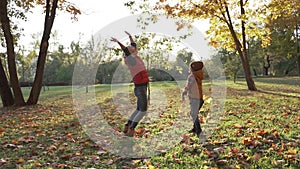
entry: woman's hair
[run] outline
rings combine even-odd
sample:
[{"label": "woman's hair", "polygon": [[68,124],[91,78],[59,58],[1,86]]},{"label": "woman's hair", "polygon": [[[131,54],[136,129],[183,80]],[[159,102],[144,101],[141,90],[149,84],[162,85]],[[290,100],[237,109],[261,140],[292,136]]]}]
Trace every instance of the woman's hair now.
[{"label": "woman's hair", "polygon": [[137,53],[137,51],[135,47],[130,45],[131,46],[127,46],[128,49],[131,54],[133,53]]}]

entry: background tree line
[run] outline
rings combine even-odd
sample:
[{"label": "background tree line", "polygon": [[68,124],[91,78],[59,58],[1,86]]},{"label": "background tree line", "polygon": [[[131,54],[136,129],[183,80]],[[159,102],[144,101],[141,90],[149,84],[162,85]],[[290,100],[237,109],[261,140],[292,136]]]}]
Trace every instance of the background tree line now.
[{"label": "background tree line", "polygon": [[133,1],[128,1],[125,5],[135,13],[151,11],[153,17],[162,13],[174,18],[186,18],[183,22],[178,23],[178,29],[189,26],[192,23],[200,19],[209,19],[210,27],[206,32],[211,45],[218,49],[226,68],[226,72],[235,79],[238,72],[241,69],[247,83],[248,89],[253,91],[257,90],[254,82],[251,76],[260,74],[261,67],[263,67],[263,75],[273,74],[271,75],[296,74],[300,75],[300,52],[299,38],[300,4],[300,0],[283,1],[285,0],[262,0],[258,1],[240,0],[219,0],[213,1],[209,0],[197,1],[192,1],[182,0],[178,1],[158,0],[145,0],[141,2]]},{"label": "background tree line", "polygon": [[[286,40],[293,39],[294,35],[292,33],[288,34],[284,31],[278,31],[272,32],[273,42],[266,48],[262,48],[259,41],[254,39],[249,42],[249,57],[253,75],[256,76],[274,76],[297,75],[297,51],[296,47],[297,40]],[[171,43],[170,39],[164,38],[157,40],[152,47],[155,46],[151,52],[143,52],[147,47],[150,37],[137,36],[138,42],[141,46],[141,56],[145,62],[152,81],[168,81],[176,79],[184,80],[188,70],[187,66],[193,59],[193,53],[187,49],[183,48],[176,53],[175,60],[170,60],[168,53],[175,47]],[[43,85],[71,85],[72,81],[73,71],[76,61],[80,60],[80,55],[83,45],[78,42],[72,42],[68,48],[56,42],[52,44],[52,49],[48,53],[48,58],[45,65],[43,80]],[[33,50],[26,51],[23,45],[17,53],[17,65],[18,75],[21,86],[32,86],[36,61],[36,51],[38,46],[33,46]],[[109,48],[105,49],[110,52],[109,57],[99,62],[95,83],[106,84],[111,83],[115,72],[118,66],[123,67],[124,71],[120,71],[120,77],[125,77],[129,78],[126,67],[122,62],[121,56],[113,59],[112,55],[121,55],[121,50],[117,52]],[[221,59],[225,69],[226,75],[234,80],[239,76],[244,76],[242,69],[241,63],[235,52],[220,48],[217,51],[216,57]],[[38,38],[31,43],[34,45]],[[53,37],[59,39],[54,33]],[[169,48],[161,49],[168,45]]]},{"label": "background tree line", "polygon": [[[174,50],[171,48],[180,48],[170,42],[173,40],[164,37],[160,37],[152,42],[151,42],[149,35],[140,35],[135,37],[137,39],[140,50],[139,56],[144,60],[152,81],[170,81],[176,79],[185,79],[188,72],[188,65],[193,59],[193,53],[186,48],[183,48],[175,53],[176,56],[171,56],[170,51]],[[66,47],[56,42],[51,44],[52,48],[48,52],[47,60],[45,65],[42,84],[48,86],[55,85],[71,85],[72,81],[74,66],[80,62],[85,62],[89,56],[83,51],[91,51],[94,49],[89,49],[89,44],[95,45],[92,37],[91,40],[86,44],[79,42],[71,42],[70,46]],[[122,59],[122,52],[117,47],[115,48],[106,46],[102,46],[105,56],[96,56],[102,59],[96,59],[93,61],[98,61],[95,83],[104,84],[111,84],[114,76],[118,76],[124,78],[119,81],[124,83],[124,80],[130,78],[129,73]],[[36,69],[36,60],[38,45],[34,46],[38,40],[36,35],[33,35],[32,50],[26,50],[22,45],[16,53],[17,57],[17,67],[19,80],[21,86],[33,86],[34,72]],[[146,49],[150,47],[148,43],[152,43],[151,51]],[[124,71],[115,72],[118,67]],[[57,32],[52,35],[57,40]],[[93,59],[94,55],[89,58]],[[6,62],[2,63],[6,66]],[[120,75],[115,75],[116,72]]]},{"label": "background tree line", "polygon": [[[165,0],[145,0],[143,1],[129,1],[124,5],[134,12],[143,12],[152,11],[154,16],[162,12],[170,17],[186,18],[184,22],[178,22],[178,31],[198,19],[210,19],[210,29],[206,32],[211,46],[215,47],[218,51],[217,55],[221,56],[227,75],[235,79],[237,75],[244,75],[249,90],[257,90],[252,75],[300,75],[300,47],[299,42],[300,0],[265,0],[259,1],[237,0],[220,0],[216,1],[204,0],[199,2],[182,0],[170,2]],[[91,60],[93,53],[88,46],[84,48],[74,41],[70,46],[70,50],[66,51],[64,46],[59,45],[55,48],[49,41],[53,24],[55,20],[57,10],[71,13],[71,19],[76,20],[81,11],[73,4],[65,0],[2,0],[0,4],[0,14],[1,30],[0,34],[2,50],[0,66],[0,94],[4,106],[14,105],[19,106],[37,104],[43,83],[52,83],[56,82],[69,83],[75,63],[89,64]],[[169,62],[167,52],[175,48],[170,42],[174,40],[170,38],[163,38],[155,42],[149,43],[149,38],[140,36],[139,40],[140,48],[148,52],[140,54],[147,62],[147,68],[155,80],[171,80],[168,74],[178,71],[177,75],[183,74],[185,70],[180,68],[182,63],[177,62],[180,57],[186,57],[183,62],[188,64],[189,51],[176,54],[178,59],[174,59],[174,62]],[[44,6],[44,30],[41,34],[40,39],[35,42],[31,49],[18,44],[18,39],[22,33],[22,28],[16,24],[15,20],[26,20],[26,13],[38,6]],[[111,73],[119,61],[111,58],[102,57],[98,59],[100,64],[97,76],[97,82],[108,84],[111,80]],[[24,100],[19,81],[26,82],[32,82],[32,86],[28,100]],[[119,50],[108,53],[111,57],[118,54]],[[110,49],[103,48],[102,55]],[[89,42],[91,48],[94,42]],[[80,55],[84,51],[87,55]]]}]

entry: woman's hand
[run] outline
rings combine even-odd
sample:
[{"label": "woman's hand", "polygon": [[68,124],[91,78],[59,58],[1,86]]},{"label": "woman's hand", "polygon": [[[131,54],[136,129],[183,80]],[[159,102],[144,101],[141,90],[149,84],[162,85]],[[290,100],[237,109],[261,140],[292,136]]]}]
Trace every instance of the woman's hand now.
[{"label": "woman's hand", "polygon": [[128,36],[132,36],[131,35],[129,32],[125,31],[125,32]]},{"label": "woman's hand", "polygon": [[118,41],[116,38],[112,37],[111,36],[111,41],[115,42],[119,42]]}]

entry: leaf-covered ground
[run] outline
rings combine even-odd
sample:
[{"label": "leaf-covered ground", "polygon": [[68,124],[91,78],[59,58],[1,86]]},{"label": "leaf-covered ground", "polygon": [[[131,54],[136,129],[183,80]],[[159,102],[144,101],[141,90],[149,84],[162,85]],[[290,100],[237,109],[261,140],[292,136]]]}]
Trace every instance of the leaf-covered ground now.
[{"label": "leaf-covered ground", "polygon": [[[255,79],[259,91],[255,92],[248,91],[246,85],[242,79],[235,84],[229,81],[227,83],[227,96],[220,123],[209,138],[203,143],[198,143],[197,138],[187,132],[178,139],[178,143],[168,150],[149,158],[139,159],[126,159],[113,154],[97,144],[88,136],[78,119],[73,106],[71,87],[51,87],[42,93],[40,104],[35,106],[16,108],[2,108],[0,114],[0,168],[137,168],[272,168],[299,168],[300,164],[300,77],[290,77],[288,78],[259,78]],[[180,91],[176,84],[171,82],[152,83],[152,95],[151,106],[161,104],[159,109],[149,106],[150,111],[157,113],[157,117],[153,123],[141,123],[137,129],[137,138],[150,138],[172,127],[177,114],[188,110],[179,110],[180,104]],[[113,99],[110,94],[110,85],[96,86],[97,96],[97,102],[103,111],[108,123],[117,131],[121,131],[126,118],[117,113],[118,106],[110,104]],[[210,106],[210,83],[204,82],[205,103],[200,113],[203,126],[209,114]],[[134,96],[130,95],[128,99],[134,104]],[[159,102],[159,98],[168,100],[164,103]]]}]

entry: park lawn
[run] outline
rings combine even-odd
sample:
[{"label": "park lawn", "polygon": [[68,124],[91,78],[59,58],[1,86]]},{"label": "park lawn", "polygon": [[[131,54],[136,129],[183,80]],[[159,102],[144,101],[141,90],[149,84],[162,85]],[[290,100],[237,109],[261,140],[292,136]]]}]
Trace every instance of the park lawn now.
[{"label": "park lawn", "polygon": [[[248,91],[244,79],[239,79],[236,84],[227,80],[227,96],[220,123],[209,138],[203,143],[199,143],[194,135],[186,133],[178,139],[178,143],[168,150],[149,158],[141,159],[127,159],[116,156],[95,143],[87,134],[84,128],[80,123],[74,110],[71,87],[51,87],[42,91],[39,104],[34,106],[15,108],[2,108],[0,113],[0,168],[298,168],[300,164],[300,77],[286,77],[284,78],[254,78],[259,91],[255,92]],[[171,128],[177,114],[184,110],[179,110],[180,104],[180,89],[175,82],[157,82],[151,84],[151,105],[159,104],[157,97],[167,100],[163,110],[155,124],[141,123],[136,130],[147,132],[141,132],[136,136],[142,138],[158,135],[167,128]],[[110,85],[95,85],[97,103],[101,108],[109,124],[117,131],[121,131],[127,117],[123,117],[116,113],[117,106],[110,104],[113,100]],[[210,109],[210,83],[206,80],[203,85],[206,102],[201,110],[203,125]],[[129,95],[129,99],[134,105],[134,95]],[[133,88],[128,88],[130,94]]]}]

